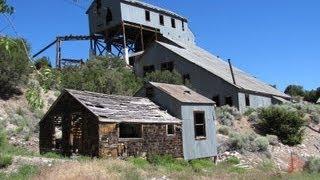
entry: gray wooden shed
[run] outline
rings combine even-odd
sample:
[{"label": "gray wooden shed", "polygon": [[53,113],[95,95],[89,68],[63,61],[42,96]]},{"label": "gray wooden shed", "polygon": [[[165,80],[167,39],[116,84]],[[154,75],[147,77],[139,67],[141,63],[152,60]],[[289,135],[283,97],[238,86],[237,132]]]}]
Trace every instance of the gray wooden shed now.
[{"label": "gray wooden shed", "polygon": [[201,158],[217,156],[217,148],[216,135],[214,103],[213,101],[201,95],[187,87],[182,85],[176,85],[161,83],[150,82],[137,92],[135,96],[147,97],[154,102],[169,112],[169,113],[182,120],[182,129],[183,149],[184,159],[188,160],[191,159]]}]

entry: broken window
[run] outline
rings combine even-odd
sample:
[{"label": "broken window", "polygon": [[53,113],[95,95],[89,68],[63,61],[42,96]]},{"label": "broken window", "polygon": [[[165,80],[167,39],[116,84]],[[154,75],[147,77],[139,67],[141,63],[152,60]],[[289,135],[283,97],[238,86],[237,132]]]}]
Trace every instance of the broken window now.
[{"label": "broken window", "polygon": [[171,18],[171,24],[173,28],[177,28],[176,27],[175,19],[173,18]]},{"label": "broken window", "polygon": [[195,138],[198,139],[206,138],[206,134],[205,117],[205,113],[203,112],[194,112],[194,122],[195,134]]},{"label": "broken window", "polygon": [[141,138],[142,136],[142,125],[140,124],[134,124],[124,123],[120,123],[119,128],[119,138]]},{"label": "broken window", "polygon": [[171,72],[173,71],[174,67],[174,66],[173,62],[164,62],[166,63],[161,63],[161,71],[163,71],[167,70]]},{"label": "broken window", "polygon": [[216,104],[217,107],[220,107],[220,97],[218,94],[216,97],[215,95],[212,99]]},{"label": "broken window", "polygon": [[145,13],[145,17],[146,21],[150,21],[151,20],[150,17],[150,11],[147,11],[146,9]]},{"label": "broken window", "polygon": [[159,15],[159,19],[160,25],[164,25],[164,16],[163,15]]},{"label": "broken window", "polygon": [[233,100],[231,96],[227,96],[229,97],[225,97],[225,104],[230,106],[231,108],[233,105]]},{"label": "broken window", "polygon": [[250,98],[249,94],[246,94],[245,96],[246,106],[250,106]]},{"label": "broken window", "polygon": [[185,25],[183,19],[182,22],[182,30],[185,31]]},{"label": "broken window", "polygon": [[174,125],[173,124],[169,124],[168,126],[167,124],[167,135],[174,135]]},{"label": "broken window", "polygon": [[152,87],[147,87],[146,90],[146,97],[151,98],[152,98],[154,94],[153,89]]},{"label": "broken window", "polygon": [[106,20],[106,24],[109,24],[112,20],[113,19],[111,10],[110,9],[109,7],[107,10]]},{"label": "broken window", "polygon": [[144,75],[144,77],[147,73],[151,73],[155,71],[155,69],[153,65],[149,65],[151,66],[145,66],[143,67]]}]

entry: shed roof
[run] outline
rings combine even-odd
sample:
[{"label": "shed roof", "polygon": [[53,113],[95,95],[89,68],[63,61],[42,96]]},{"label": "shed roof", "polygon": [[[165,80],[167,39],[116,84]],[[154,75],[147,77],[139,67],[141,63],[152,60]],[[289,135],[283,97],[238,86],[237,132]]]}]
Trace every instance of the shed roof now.
[{"label": "shed roof", "polygon": [[215,102],[203,96],[187,87],[183,85],[177,85],[162,83],[150,82],[150,84],[158,89],[171,96],[179,101],[183,103],[191,103],[210,104],[214,104]]},{"label": "shed roof", "polygon": [[84,106],[97,116],[101,122],[117,122],[146,123],[181,123],[181,120],[176,118],[172,116],[155,104],[146,98],[136,97],[123,96],[113,95],[108,95],[104,94],[85,91],[80,91],[76,90],[66,89],[65,91],[72,95],[76,99]]},{"label": "shed roof", "polygon": [[317,104],[320,104],[320,97],[317,101]]},{"label": "shed roof", "polygon": [[219,77],[231,84],[241,89],[249,90],[250,91],[260,93],[268,94],[272,95],[287,98],[291,98],[288,95],[261,81],[245,72],[235,67],[233,67],[235,77],[236,85],[233,82],[231,71],[228,63],[217,57],[213,55],[201,48],[195,45],[183,45],[178,42],[174,42],[177,44],[182,47],[180,47],[162,42],[157,41],[157,43],[189,61]]}]

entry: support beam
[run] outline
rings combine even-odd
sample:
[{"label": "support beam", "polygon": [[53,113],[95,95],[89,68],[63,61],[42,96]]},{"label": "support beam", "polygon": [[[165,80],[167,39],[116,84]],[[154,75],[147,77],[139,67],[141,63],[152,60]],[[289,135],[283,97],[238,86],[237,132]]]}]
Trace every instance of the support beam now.
[{"label": "support beam", "polygon": [[231,61],[229,58],[228,61],[231,73],[234,85],[236,85],[236,82],[234,73],[232,63],[231,65]]}]

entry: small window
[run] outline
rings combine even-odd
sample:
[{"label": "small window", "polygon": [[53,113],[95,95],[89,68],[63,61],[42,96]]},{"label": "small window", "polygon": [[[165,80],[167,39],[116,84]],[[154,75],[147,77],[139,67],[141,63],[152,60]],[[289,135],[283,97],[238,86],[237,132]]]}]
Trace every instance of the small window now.
[{"label": "small window", "polygon": [[109,24],[112,20],[113,19],[111,10],[110,9],[109,7],[107,10],[106,20],[106,24]]},{"label": "small window", "polygon": [[182,30],[185,31],[185,25],[183,20],[182,23]]},{"label": "small window", "polygon": [[216,104],[217,107],[220,107],[220,97],[218,94],[216,97],[215,95],[212,99]]},{"label": "small window", "polygon": [[231,96],[227,96],[229,97],[225,97],[225,104],[230,106],[231,108],[233,105],[233,100]]},{"label": "small window", "polygon": [[151,20],[150,17],[150,11],[147,11],[146,9],[145,13],[145,17],[146,21],[150,21]]},{"label": "small window", "polygon": [[149,65],[151,66],[145,66],[143,67],[144,73],[144,77],[147,73],[151,73],[155,71],[155,69],[153,65]]},{"label": "small window", "polygon": [[146,97],[148,98],[152,98],[154,94],[153,88],[151,87],[147,87],[146,90]]},{"label": "small window", "polygon": [[167,126],[167,135],[174,135],[174,125],[172,124],[168,125]]},{"label": "small window", "polygon": [[140,124],[132,124],[124,123],[120,123],[119,128],[119,138],[141,138],[142,136],[142,125]]},{"label": "small window", "polygon": [[190,75],[188,74],[184,74],[183,77],[183,84],[185,84],[189,82],[190,82]]},{"label": "small window", "polygon": [[205,117],[205,113],[203,112],[194,112],[194,118],[195,134],[195,138],[198,139],[206,138],[206,132]]},{"label": "small window", "polygon": [[173,28],[176,28],[176,23],[174,18],[171,18],[171,24]]},{"label": "small window", "polygon": [[249,94],[246,94],[245,96],[246,106],[250,106],[250,98]]},{"label": "small window", "polygon": [[167,70],[171,72],[173,71],[174,67],[174,66],[173,62],[164,62],[166,63],[161,63],[161,71],[163,71]]},{"label": "small window", "polygon": [[164,25],[164,16],[163,15],[159,15],[159,19],[160,25]]}]

